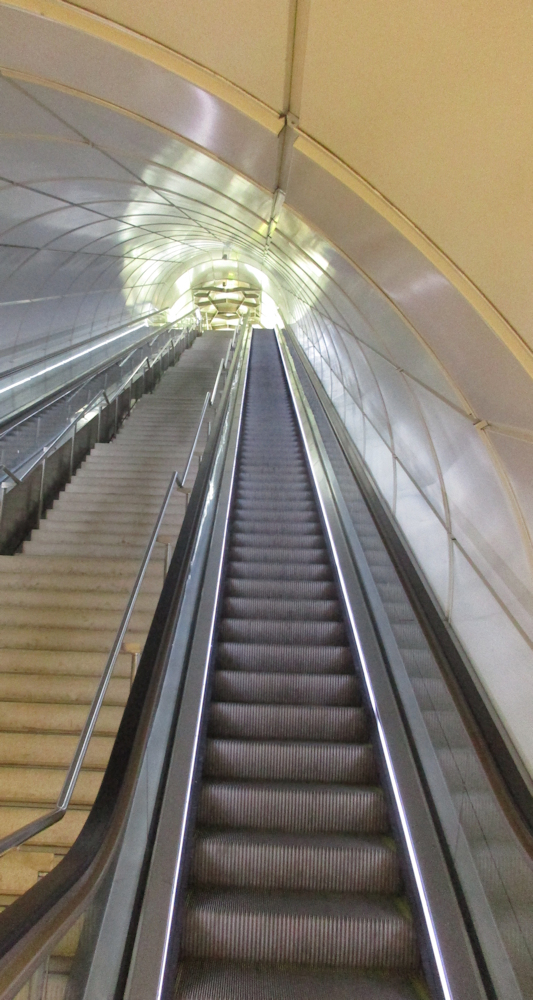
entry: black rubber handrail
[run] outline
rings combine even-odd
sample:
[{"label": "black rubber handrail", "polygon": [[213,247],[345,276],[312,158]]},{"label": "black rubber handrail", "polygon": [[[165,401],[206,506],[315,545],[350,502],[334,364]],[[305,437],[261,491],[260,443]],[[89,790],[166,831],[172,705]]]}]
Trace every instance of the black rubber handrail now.
[{"label": "black rubber handrail", "polygon": [[287,331],[289,341],[300,359],[320,401],[325,414],[355,477],[382,539],[405,589],[422,629],[447,682],[461,717],[474,743],[501,808],[528,855],[533,858],[533,789],[531,780],[521,768],[474,677],[474,671],[440,612],[374,487],[360,462],[340,418],[336,413],[302,349],[294,337]]},{"label": "black rubber handrail", "polygon": [[73,922],[86,908],[88,899],[100,885],[111,864],[125,824],[158,701],[166,666],[166,656],[171,644],[189,568],[210,475],[228,402],[232,370],[240,353],[236,350],[214,423],[195,482],[175,550],[148,635],[135,678],[98,794],[83,828],[72,847],[57,866],[0,914],[0,997],[14,996],[31,973]]}]

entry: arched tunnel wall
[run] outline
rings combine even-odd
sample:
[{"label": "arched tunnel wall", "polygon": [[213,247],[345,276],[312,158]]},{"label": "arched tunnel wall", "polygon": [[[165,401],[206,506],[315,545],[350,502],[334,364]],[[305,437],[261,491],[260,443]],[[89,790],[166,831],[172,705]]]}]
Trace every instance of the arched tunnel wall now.
[{"label": "arched tunnel wall", "polygon": [[[237,267],[253,269],[304,349],[341,416],[369,472],[413,552],[445,616],[465,648],[494,707],[527,768],[533,774],[533,740],[529,718],[533,694],[533,450],[532,362],[523,258],[528,222],[491,201],[500,160],[478,118],[467,144],[476,150],[468,164],[457,144],[467,140],[459,91],[443,70],[448,104],[422,100],[425,128],[416,129],[423,85],[429,86],[429,52],[452,45],[450,19],[431,3],[434,21],[417,23],[425,42],[401,87],[403,62],[387,63],[393,31],[406,30],[388,2],[370,22],[370,4],[334,3],[337,19],[328,18],[324,3],[307,3],[239,4],[222,20],[216,4],[195,5],[198,32],[181,4],[181,43],[151,35],[137,7],[105,4],[91,13],[58,0],[42,11],[32,5],[0,4],[0,368],[4,372],[87,342],[171,307],[186,289],[178,284],[183,275],[228,255]],[[382,63],[381,106],[369,86],[378,87],[361,47],[365,36]],[[515,219],[515,242],[501,236],[499,270],[484,249]],[[363,80],[347,61],[347,37],[354,45],[367,69]],[[480,78],[466,91],[467,69],[460,60],[459,73],[471,106],[480,101]],[[228,22],[242,45],[228,61]],[[517,50],[519,36],[523,4],[512,3]],[[477,199],[470,175],[461,189],[456,178],[468,168],[478,176]],[[509,166],[515,192],[525,179],[522,167]],[[445,186],[445,165],[452,167],[455,147],[454,185]],[[394,77],[405,104],[391,102]],[[498,16],[490,3],[483,30]],[[501,94],[510,83],[500,64]],[[399,137],[397,118],[403,114],[408,123]],[[436,132],[445,119],[449,142]],[[420,12],[420,4],[411,3],[405,16]],[[482,137],[485,163],[477,155]],[[481,59],[476,68],[486,82]]]}]

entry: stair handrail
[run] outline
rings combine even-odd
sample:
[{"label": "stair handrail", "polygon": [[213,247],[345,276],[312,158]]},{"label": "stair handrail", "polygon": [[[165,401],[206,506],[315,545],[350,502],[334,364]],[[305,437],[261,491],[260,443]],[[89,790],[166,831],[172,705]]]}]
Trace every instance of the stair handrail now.
[{"label": "stair handrail", "polygon": [[63,818],[69,806],[74,790],[103,702],[134,608],[154,548],[157,542],[160,527],[165,514],[174,488],[179,479],[178,471],[173,471],[163,501],[153,528],[119,626],[90,707],[88,715],[54,808],[42,816],[0,839],[0,856],[15,847],[19,846],[35,835],[53,825]]},{"label": "stair handrail", "polygon": [[[149,359],[145,357],[122,382],[116,387],[115,391],[108,396],[105,390],[99,389],[87,404],[78,410],[74,416],[44,447],[40,448],[36,458],[20,477],[16,475],[19,469],[23,468],[27,465],[28,456],[11,469],[4,464],[0,466],[7,477],[11,478],[18,486],[42,463],[63,437],[82,419],[85,414],[95,407],[97,400],[103,396],[107,406],[125,389],[142,367],[146,364]],[[156,363],[171,343],[174,347],[186,336],[184,332],[175,340],[171,337],[150,362]]]},{"label": "stair handrail", "polygon": [[212,401],[219,381],[221,369],[219,367],[214,389],[206,394],[194,439],[184,471],[181,477],[176,469],[172,474],[167,489],[148,542],[119,626],[90,707],[85,724],[81,733],[70,765],[54,808],[42,816],[0,839],[0,857],[61,820],[66,813],[90,743],[113,671],[125,637],[138,595],[143,582],[150,559],[158,539],[159,530],[165,515],[175,486],[183,489],[208,407]]}]

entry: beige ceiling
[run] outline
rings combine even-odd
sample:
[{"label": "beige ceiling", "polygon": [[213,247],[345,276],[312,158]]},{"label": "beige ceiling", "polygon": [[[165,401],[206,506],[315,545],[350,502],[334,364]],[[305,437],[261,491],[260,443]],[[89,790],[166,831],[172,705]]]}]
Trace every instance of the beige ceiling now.
[{"label": "beige ceiling", "polygon": [[[533,162],[533,8],[529,0],[402,0],[241,0],[90,0],[77,4],[159,43],[226,79],[281,114],[290,109],[300,114],[300,127],[373,186],[459,268],[531,346],[533,342],[532,300]],[[293,65],[294,31],[298,24],[299,36]]]}]

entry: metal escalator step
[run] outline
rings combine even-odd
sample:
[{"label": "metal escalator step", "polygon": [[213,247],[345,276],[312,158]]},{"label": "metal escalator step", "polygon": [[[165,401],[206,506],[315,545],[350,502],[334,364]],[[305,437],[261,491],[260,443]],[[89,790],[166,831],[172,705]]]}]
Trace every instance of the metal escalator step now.
[{"label": "metal escalator step", "polygon": [[315,622],[334,621],[338,622],[342,620],[341,610],[338,600],[287,600],[272,598],[240,597],[226,597],[223,606],[223,614],[229,618],[256,619],[265,619],[275,621],[289,620],[294,622],[311,620]]},{"label": "metal escalator step", "polygon": [[[275,524],[279,522],[280,518],[280,508],[277,508],[272,511],[264,510],[257,512],[253,509],[247,510],[239,510],[233,513],[233,524],[249,524],[251,531],[255,525],[262,526],[271,522]],[[313,527],[320,526],[320,522],[315,510],[299,510],[294,514],[290,508],[283,511],[284,523],[293,523],[298,525],[301,531],[304,526],[309,525]]]},{"label": "metal escalator step", "polygon": [[373,969],[415,970],[418,966],[417,944],[412,921],[401,912],[394,900],[385,898],[376,899],[350,895],[290,893],[264,893],[229,890],[199,891],[190,893],[184,917],[183,957],[211,958],[258,962],[344,966]]},{"label": "metal escalator step", "polygon": [[199,798],[198,822],[207,826],[309,833],[324,832],[380,834],[388,832],[389,824],[385,800],[381,787],[331,786],[313,783],[253,781],[204,780]]},{"label": "metal escalator step", "polygon": [[267,598],[280,600],[309,601],[332,600],[337,598],[337,589],[334,582],[305,580],[294,581],[251,579],[245,580],[238,578],[227,577],[225,587],[225,593],[227,597],[257,598]]},{"label": "metal escalator step", "polygon": [[211,736],[221,738],[301,740],[322,740],[344,742],[365,742],[369,737],[366,715],[362,708],[349,706],[248,704],[224,702],[214,702],[211,706],[208,731]]},{"label": "metal escalator step", "polygon": [[266,546],[262,547],[249,545],[243,546],[230,545],[230,561],[236,561],[282,563],[287,562],[298,562],[307,565],[315,563],[327,565],[331,572],[327,551],[324,545],[320,548],[294,548],[285,544],[283,547]]},{"label": "metal escalator step", "polygon": [[221,641],[227,641],[249,643],[256,642],[260,644],[289,644],[314,646],[329,645],[340,645],[346,642],[344,622],[326,621],[324,622],[229,618],[225,618],[220,622],[219,631],[219,637]]},{"label": "metal escalator step", "polygon": [[397,853],[391,841],[386,842],[381,838],[366,838],[343,835],[307,835],[201,830],[196,834],[192,870],[192,879],[196,885],[271,890],[330,892],[398,893],[400,889],[400,874]]},{"label": "metal escalator step", "polygon": [[275,742],[264,740],[208,739],[204,764],[204,774],[208,777],[252,779],[367,784],[377,782],[377,770],[372,746],[368,744],[349,744],[302,742]]},{"label": "metal escalator step", "polygon": [[[251,470],[247,465],[239,471],[237,481],[239,485],[250,484],[272,487],[272,477],[271,473],[260,470]],[[298,470],[291,469],[280,473],[276,477],[276,485],[280,484],[283,485],[288,484],[292,485],[302,483],[309,485],[309,477],[307,473],[304,469]]]},{"label": "metal escalator step", "polygon": [[323,537],[320,524],[317,519],[304,521],[299,518],[290,518],[286,516],[282,516],[278,513],[271,521],[263,519],[251,521],[238,516],[233,522],[233,530],[238,535],[248,535],[253,539],[252,544],[257,544],[256,536],[275,534],[282,536],[281,545],[286,542],[287,536],[316,537]]},{"label": "metal escalator step", "polygon": [[351,652],[348,646],[299,646],[284,644],[272,644],[221,642],[218,644],[216,662],[218,667],[233,670],[278,672],[300,674],[353,674],[353,664]]},{"label": "metal escalator step", "polygon": [[245,558],[237,558],[228,563],[228,576],[239,579],[270,580],[288,581],[293,580],[320,581],[333,581],[333,575],[329,562],[307,564],[303,563],[277,562],[267,563],[259,561],[249,560]]},{"label": "metal escalator step", "polygon": [[216,670],[214,675],[213,698],[219,701],[274,704],[354,705],[359,699],[359,692],[355,678],[347,675],[299,675],[279,673],[260,673]]},{"label": "metal escalator step", "polygon": [[265,511],[278,516],[290,512],[291,516],[301,513],[311,513],[316,517],[316,503],[314,499],[303,499],[293,500],[289,502],[282,502],[277,498],[274,492],[272,496],[262,500],[252,500],[236,498],[234,504],[234,511],[236,514],[253,512],[255,517],[262,516],[262,512]]},{"label": "metal escalator step", "polygon": [[176,996],[183,1000],[324,1000],[324,996],[331,1000],[419,1000],[423,994],[405,978],[385,973],[363,973],[353,969],[289,967],[280,967],[223,961],[211,961],[207,964],[203,961],[189,960],[181,963],[178,971]]},{"label": "metal escalator step", "polygon": [[285,546],[290,550],[299,549],[310,551],[327,552],[322,532],[310,533],[293,533],[289,535],[275,531],[269,531],[264,528],[262,533],[234,530],[231,539],[232,548],[240,548],[249,547],[255,549],[262,546],[279,549]]}]

